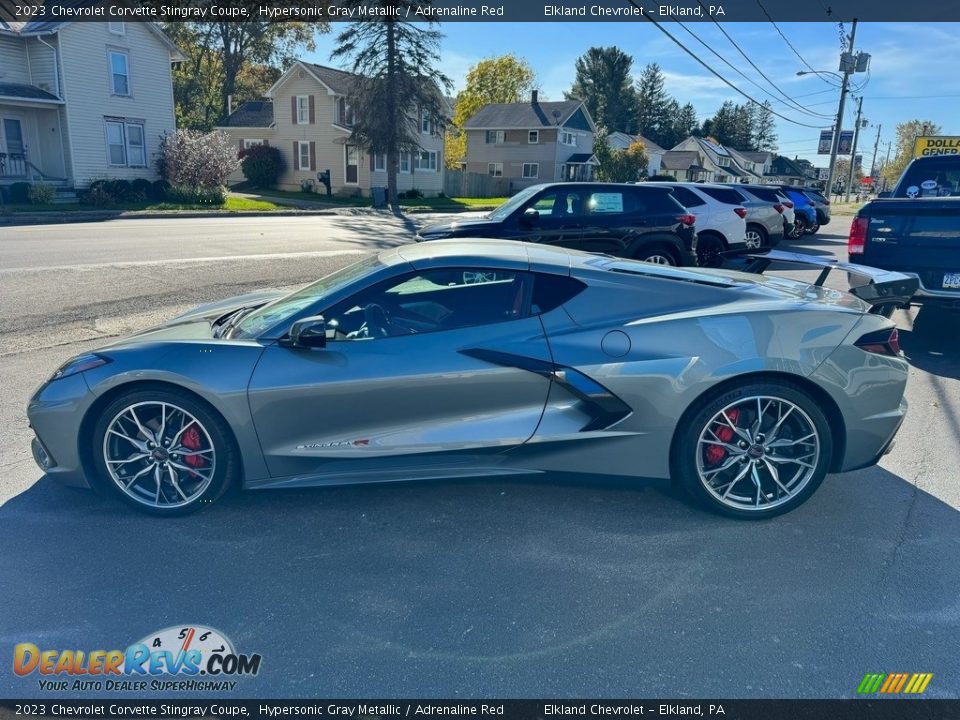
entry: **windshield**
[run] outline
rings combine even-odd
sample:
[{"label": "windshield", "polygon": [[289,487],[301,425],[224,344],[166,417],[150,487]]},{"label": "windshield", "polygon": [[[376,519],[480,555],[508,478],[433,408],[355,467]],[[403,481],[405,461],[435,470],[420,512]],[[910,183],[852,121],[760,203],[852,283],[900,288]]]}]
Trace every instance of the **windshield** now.
[{"label": "windshield", "polygon": [[502,221],[530,199],[534,195],[541,189],[539,186],[533,186],[525,189],[519,192],[503,204],[490,213],[487,217],[492,220]]},{"label": "windshield", "polygon": [[954,156],[943,156],[935,159],[912,162],[897,185],[895,197],[900,198],[935,197],[955,197],[960,195],[960,157]]},{"label": "windshield", "polygon": [[245,316],[237,325],[231,334],[231,338],[249,338],[258,336],[271,327],[291,318],[305,308],[317,302],[343,286],[366,274],[380,265],[378,258],[374,255],[337,271],[305,287],[260,308]]}]

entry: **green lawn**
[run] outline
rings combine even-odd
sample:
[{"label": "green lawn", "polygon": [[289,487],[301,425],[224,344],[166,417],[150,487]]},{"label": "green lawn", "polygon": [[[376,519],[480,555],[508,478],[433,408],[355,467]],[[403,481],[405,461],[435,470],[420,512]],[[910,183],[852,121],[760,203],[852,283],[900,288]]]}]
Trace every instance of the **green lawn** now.
[{"label": "green lawn", "polygon": [[133,211],[184,210],[266,211],[282,209],[283,205],[267,201],[228,196],[222,205],[200,204],[184,204],[147,202],[137,203],[123,203],[100,207],[77,203],[41,205],[25,204],[0,205],[0,212],[21,213],[96,211],[112,211],[116,212]]},{"label": "green lawn", "polygon": [[321,203],[327,203],[346,206],[369,207],[371,203],[370,198],[346,197],[334,195],[327,197],[325,192],[316,192],[288,191],[272,189],[263,191],[254,189],[242,190],[266,198],[281,200],[287,199],[304,200]]},{"label": "green lawn", "polygon": [[433,198],[421,198],[406,200],[401,200],[401,206],[420,207],[442,210],[469,210],[492,209],[506,202],[508,198],[459,198],[435,197]]}]

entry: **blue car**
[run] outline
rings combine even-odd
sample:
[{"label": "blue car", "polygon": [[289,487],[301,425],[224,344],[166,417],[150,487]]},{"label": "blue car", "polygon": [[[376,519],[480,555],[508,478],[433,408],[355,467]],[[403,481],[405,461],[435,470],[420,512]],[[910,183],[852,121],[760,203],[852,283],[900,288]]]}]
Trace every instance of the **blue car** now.
[{"label": "blue car", "polygon": [[805,193],[803,188],[785,185],[779,187],[794,204],[795,216],[795,236],[799,237],[802,233],[814,234],[819,230],[820,224],[818,220],[816,206],[813,200]]}]

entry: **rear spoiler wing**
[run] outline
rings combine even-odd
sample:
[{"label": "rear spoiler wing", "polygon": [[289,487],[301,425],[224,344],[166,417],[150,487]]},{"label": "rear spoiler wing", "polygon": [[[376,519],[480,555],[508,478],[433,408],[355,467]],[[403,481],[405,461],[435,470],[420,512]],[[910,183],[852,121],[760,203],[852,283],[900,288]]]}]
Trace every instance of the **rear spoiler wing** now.
[{"label": "rear spoiler wing", "polygon": [[[832,270],[847,272],[851,287],[849,292],[871,305],[871,312],[889,316],[895,308],[907,305],[919,287],[919,279],[905,274],[851,263],[840,262],[835,256],[817,256],[771,249],[764,251],[751,251],[744,256],[749,259],[744,271],[761,274],[773,263],[780,263],[820,269],[821,270],[814,284],[821,288]],[[854,278],[860,279],[861,283],[853,286]]]}]

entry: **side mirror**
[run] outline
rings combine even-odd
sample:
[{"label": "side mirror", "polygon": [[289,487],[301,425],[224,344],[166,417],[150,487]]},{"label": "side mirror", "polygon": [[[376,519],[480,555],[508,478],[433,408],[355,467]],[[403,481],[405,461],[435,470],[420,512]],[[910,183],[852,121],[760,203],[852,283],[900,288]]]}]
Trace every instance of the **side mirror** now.
[{"label": "side mirror", "polygon": [[524,210],[521,218],[524,223],[530,225],[534,224],[538,221],[539,217],[539,211],[532,207],[531,207]]},{"label": "side mirror", "polygon": [[300,348],[322,348],[326,346],[326,323],[323,316],[313,316],[294,321],[288,333],[289,337],[281,343],[287,347]]}]

